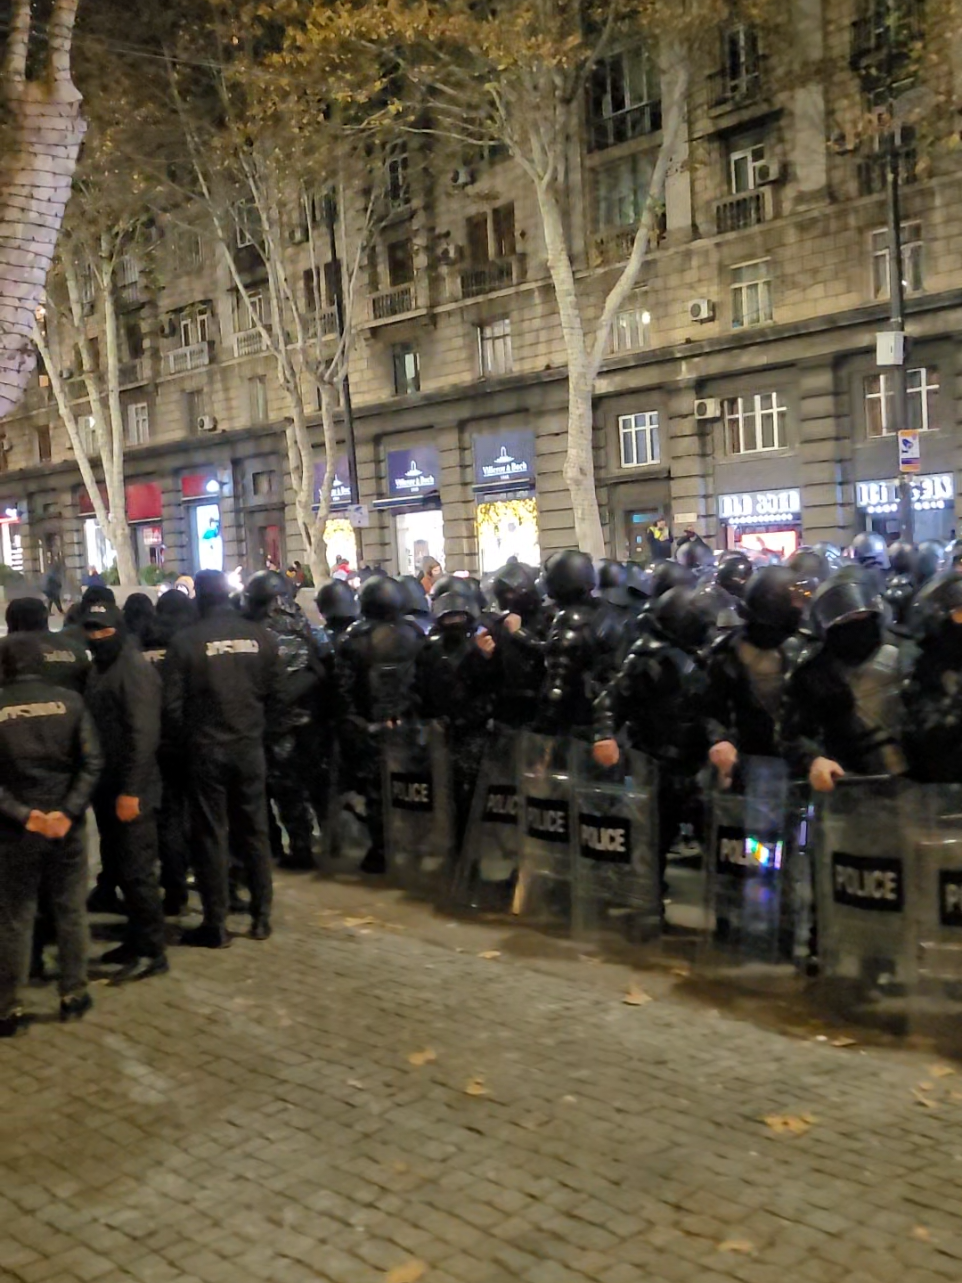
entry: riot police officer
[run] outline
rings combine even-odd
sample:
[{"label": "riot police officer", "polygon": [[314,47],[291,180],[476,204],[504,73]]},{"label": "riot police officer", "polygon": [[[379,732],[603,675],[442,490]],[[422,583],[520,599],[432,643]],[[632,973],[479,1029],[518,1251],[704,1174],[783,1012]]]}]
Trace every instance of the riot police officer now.
[{"label": "riot police officer", "polygon": [[920,654],[904,687],[905,719],[903,740],[911,775],[919,781],[962,783],[962,572],[953,569],[931,580],[920,592],[915,615]]},{"label": "riot police officer", "polygon": [[795,574],[788,566],[765,566],[754,573],[746,587],[743,606],[744,624],[720,636],[708,655],[703,709],[710,746],[709,759],[724,782],[732,780],[741,757],[773,757],[779,754],[777,730],[787,674],[798,653],[796,633],[802,615],[794,595]]},{"label": "riot police officer", "polygon": [[16,1001],[34,924],[38,892],[47,891],[59,953],[60,1020],[80,1019],[93,1004],[87,992],[87,923],[86,918],[87,860],[83,818],[103,763],[93,724],[79,694],[45,680],[41,633],[24,632],[9,638],[0,653],[0,882],[0,1037],[14,1036],[25,1028],[25,1019]]},{"label": "riot police officer", "polygon": [[837,575],[820,587],[813,600],[811,612],[817,643],[803,652],[787,683],[783,725],[784,751],[796,774],[807,777],[815,791],[832,791],[835,780],[847,772],[861,775],[902,774],[906,765],[900,741],[902,727],[898,649],[884,639],[884,606],[871,580],[862,575]]},{"label": "riot police officer", "polygon": [[489,631],[479,626],[479,611],[475,601],[464,593],[446,593],[431,602],[436,624],[417,656],[416,689],[420,715],[428,720],[443,720],[447,725],[451,755],[457,842],[461,842],[466,827],[475,785],[484,750],[487,729],[499,680],[499,664],[496,659],[497,646]]},{"label": "riot police officer", "polygon": [[426,635],[432,630],[434,619],[428,597],[421,581],[412,575],[403,575],[397,579],[404,595],[404,617],[410,620]]},{"label": "riot police officer", "polygon": [[44,680],[82,694],[90,668],[90,658],[80,633],[66,628],[55,634],[50,632],[46,603],[38,598],[15,598],[7,604],[5,616],[8,634],[29,633],[36,637],[42,653]]},{"label": "riot police officer", "polygon": [[271,933],[272,882],[267,808],[265,740],[287,729],[283,695],[285,675],[274,637],[260,624],[247,620],[231,607],[229,583],[223,573],[206,569],[195,577],[195,594],[201,620],[177,633],[166,650],[165,709],[173,739],[189,763],[190,775],[191,828],[204,914],[202,925],[183,934],[182,943],[209,948],[224,948],[231,942],[225,925],[229,908],[229,841],[244,866],[251,895],[251,938],[264,941]]},{"label": "riot police officer", "polygon": [[361,615],[356,591],[347,583],[340,580],[331,580],[320,588],[316,596],[316,602],[319,612],[323,619],[334,650],[349,628]]},{"label": "riot police officer", "polygon": [[385,725],[400,722],[412,716],[416,708],[415,681],[416,658],[425,638],[418,628],[403,617],[405,598],[399,583],[384,576],[372,576],[363,584],[360,594],[361,619],[350,628],[336,652],[335,665],[341,723],[339,733],[345,782],[353,785],[365,798],[371,846],[361,866],[363,872],[383,873],[385,869],[384,831],[380,771],[380,731]]},{"label": "riot police officer", "polygon": [[494,618],[491,630],[498,648],[499,662],[499,682],[492,716],[498,724],[519,729],[533,725],[536,716],[539,694],[544,678],[547,623],[535,576],[530,568],[517,561],[505,565],[492,576],[491,586],[500,614]]}]

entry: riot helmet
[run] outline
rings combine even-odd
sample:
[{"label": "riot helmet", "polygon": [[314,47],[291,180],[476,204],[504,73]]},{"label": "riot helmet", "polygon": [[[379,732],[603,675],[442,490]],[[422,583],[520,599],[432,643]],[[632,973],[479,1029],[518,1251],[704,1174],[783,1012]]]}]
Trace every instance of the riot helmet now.
[{"label": "riot helmet", "polygon": [[889,556],[886,542],[883,536],[877,532],[867,530],[859,533],[854,539],[850,547],[850,554],[853,560],[862,565],[875,567],[885,570],[889,569]]},{"label": "riot helmet", "polygon": [[397,581],[402,590],[404,601],[403,614],[408,615],[416,615],[427,614],[431,612],[431,606],[426,592],[420,580],[412,575],[401,575]]},{"label": "riot helmet", "polygon": [[274,570],[263,570],[254,574],[247,583],[245,592],[247,601],[252,608],[265,608],[270,606],[277,597],[289,595],[291,583],[285,576]]},{"label": "riot helmet", "polygon": [[398,620],[403,613],[405,600],[401,586],[394,580],[384,576],[372,576],[362,586],[359,597],[360,610],[365,619],[382,622],[393,622]]},{"label": "riot helmet", "polygon": [[477,602],[471,597],[462,593],[449,592],[433,599],[431,606],[432,613],[440,625],[464,626],[476,623],[480,614]]},{"label": "riot helmet", "polygon": [[492,589],[498,606],[500,610],[519,615],[523,619],[528,618],[536,612],[540,605],[540,598],[537,587],[536,578],[530,568],[518,562],[506,564],[492,576]]},{"label": "riot helmet", "polygon": [[448,573],[439,576],[432,586],[430,594],[432,601],[447,593],[458,592],[473,596],[473,590],[470,582],[465,577]]},{"label": "riot helmet", "polygon": [[567,550],[553,555],[546,564],[545,575],[547,594],[560,606],[576,605],[588,599],[596,586],[597,580],[595,569],[590,556],[578,550]]},{"label": "riot helmet", "polygon": [[694,571],[700,571],[712,565],[714,560],[714,555],[711,548],[700,535],[694,534],[680,543],[676,552],[676,558],[679,564]]},{"label": "riot helmet", "polygon": [[920,544],[918,551],[918,561],[917,574],[920,582],[924,584],[940,573],[945,561],[945,545],[937,540],[927,540]]},{"label": "riot helmet", "polygon": [[824,552],[814,547],[801,547],[784,563],[793,573],[797,583],[803,582],[807,583],[814,582],[819,585],[827,580],[831,575],[833,568],[829,559]]},{"label": "riot helmet", "polygon": [[908,577],[915,579],[917,575],[919,551],[915,545],[909,542],[897,541],[888,550],[891,568],[894,575],[901,577]]},{"label": "riot helmet", "polygon": [[626,576],[625,587],[630,604],[640,609],[650,598],[652,594],[652,574],[638,563],[630,560],[626,565]]},{"label": "riot helmet", "polygon": [[818,541],[812,545],[812,551],[821,554],[827,561],[831,569],[836,569],[843,563],[843,556],[841,550],[836,544],[826,541]]},{"label": "riot helmet", "polygon": [[651,573],[651,597],[656,599],[675,588],[693,588],[698,580],[694,572],[672,560],[665,560],[658,563]]},{"label": "riot helmet", "polygon": [[763,649],[773,649],[780,645],[797,630],[801,621],[801,610],[795,594],[796,577],[788,566],[767,566],[756,571],[746,586],[743,609],[747,621],[746,630],[749,641]]},{"label": "riot helmet", "polygon": [[740,600],[744,597],[745,588],[753,573],[752,562],[744,552],[734,551],[724,555],[719,566],[716,577],[716,584],[726,592]]},{"label": "riot helmet", "polygon": [[625,608],[629,605],[629,599],[626,586],[627,580],[627,571],[625,565],[617,560],[609,559],[602,559],[598,565],[598,582],[599,594],[603,600],[614,606]]},{"label": "riot helmet", "polygon": [[828,653],[844,663],[857,666],[867,661],[882,643],[883,605],[870,577],[847,577],[835,576],[820,588],[813,599],[811,615],[816,630]]},{"label": "riot helmet", "polygon": [[955,568],[962,565],[962,539],[953,539],[947,546],[945,550],[945,561],[947,567]]},{"label": "riot helmet", "polygon": [[331,580],[320,588],[316,596],[316,603],[320,613],[329,625],[339,622],[353,621],[359,617],[360,609],[356,592],[347,582],[340,580]]},{"label": "riot helmet", "polygon": [[962,571],[948,570],[931,579],[918,593],[913,619],[916,635],[922,640],[941,638],[955,641],[962,650]]},{"label": "riot helmet", "polygon": [[667,640],[680,649],[690,653],[695,652],[708,641],[713,621],[710,604],[704,601],[699,603],[694,590],[689,587],[675,587],[669,589],[658,597],[652,608],[653,617],[658,630]]}]

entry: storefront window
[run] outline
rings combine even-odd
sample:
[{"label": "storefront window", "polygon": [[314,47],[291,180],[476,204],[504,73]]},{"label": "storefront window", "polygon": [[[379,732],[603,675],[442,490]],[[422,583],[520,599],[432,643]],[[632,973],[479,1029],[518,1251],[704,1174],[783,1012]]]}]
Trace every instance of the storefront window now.
[{"label": "storefront window", "polygon": [[223,542],[221,532],[221,520],[219,503],[196,505],[193,510],[193,522],[197,547],[197,570],[209,569],[223,571],[224,564]]},{"label": "storefront window", "polygon": [[0,560],[7,566],[16,571],[23,571],[23,557],[22,542],[18,520],[0,515]]},{"label": "storefront window", "polygon": [[421,564],[425,556],[431,556],[444,565],[443,517],[440,509],[429,509],[399,514],[396,518],[396,530],[399,574],[420,574]]},{"label": "storefront window", "polygon": [[535,497],[493,500],[479,503],[476,517],[481,574],[493,572],[503,566],[511,555],[527,565],[538,566],[541,560],[540,551],[537,506]]},{"label": "storefront window", "polygon": [[84,521],[83,527],[86,564],[95,568],[98,572],[103,573],[110,569],[116,562],[116,552],[95,518],[89,518]]},{"label": "storefront window", "polygon": [[346,518],[331,518],[326,522],[324,534],[328,564],[332,567],[340,557],[345,557],[351,570],[357,569],[357,547],[354,529]]}]

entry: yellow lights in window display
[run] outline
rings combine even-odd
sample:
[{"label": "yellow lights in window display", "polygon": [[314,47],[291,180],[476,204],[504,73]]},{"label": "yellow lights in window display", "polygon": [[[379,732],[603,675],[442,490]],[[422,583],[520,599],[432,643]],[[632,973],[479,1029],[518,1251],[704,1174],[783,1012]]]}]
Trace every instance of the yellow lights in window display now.
[{"label": "yellow lights in window display", "polygon": [[477,505],[476,524],[482,573],[489,573],[503,566],[512,555],[523,563],[536,566],[540,564],[540,549],[536,498],[531,497],[482,501]]}]

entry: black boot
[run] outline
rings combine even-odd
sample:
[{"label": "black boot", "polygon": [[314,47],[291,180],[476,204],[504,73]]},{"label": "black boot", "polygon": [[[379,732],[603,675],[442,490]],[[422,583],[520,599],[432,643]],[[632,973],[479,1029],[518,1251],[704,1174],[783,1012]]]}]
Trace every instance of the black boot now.
[{"label": "black boot", "polygon": [[18,1007],[13,1009],[4,1017],[0,1018],[0,1038],[11,1038],[26,1032],[28,1027],[28,1018],[22,1009]]},{"label": "black boot", "polygon": [[85,1014],[90,1011],[93,1005],[93,999],[86,990],[79,993],[71,994],[61,999],[59,1017],[61,1022],[67,1022],[82,1019]]},{"label": "black boot", "polygon": [[259,916],[253,922],[249,934],[250,938],[257,941],[265,941],[272,935],[272,929],[269,919],[263,916]]},{"label": "black boot", "polygon": [[217,949],[229,947],[231,943],[231,938],[227,930],[202,923],[197,927],[183,931],[180,938],[180,943],[187,946]]}]

